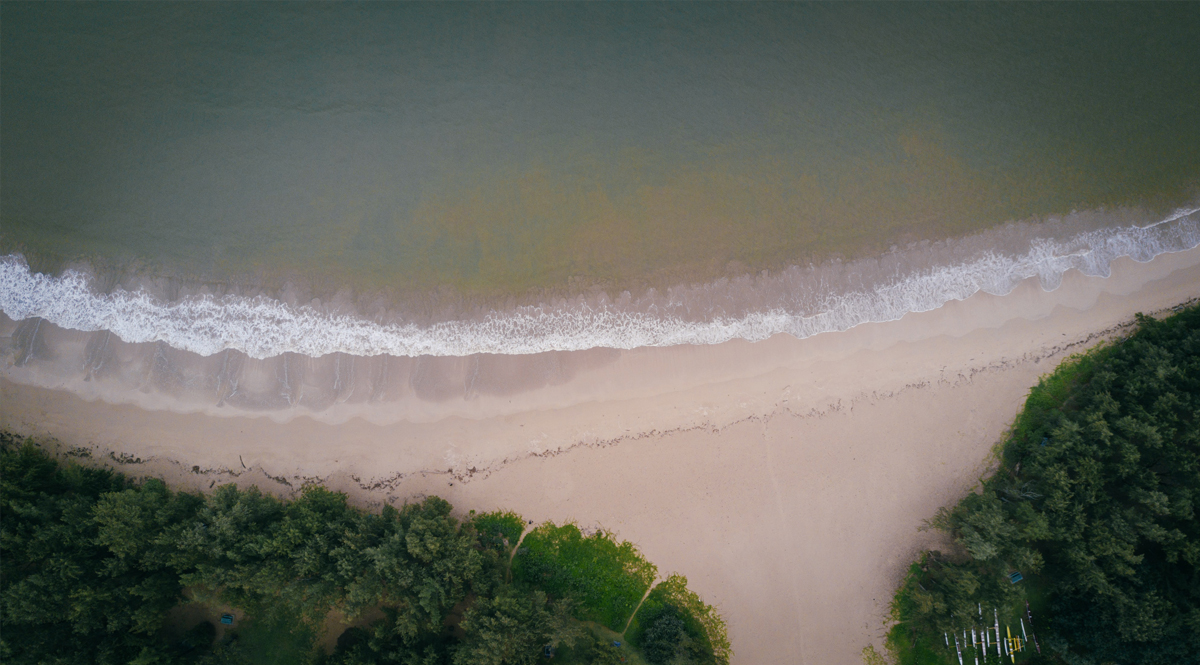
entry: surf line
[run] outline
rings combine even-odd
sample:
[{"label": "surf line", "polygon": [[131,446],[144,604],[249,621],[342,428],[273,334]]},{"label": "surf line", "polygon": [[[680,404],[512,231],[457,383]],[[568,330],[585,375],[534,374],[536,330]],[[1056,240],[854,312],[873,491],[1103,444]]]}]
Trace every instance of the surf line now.
[{"label": "surf line", "polygon": [[265,296],[195,294],[166,303],[143,289],[96,293],[90,276],[73,269],[56,276],[32,272],[21,255],[0,256],[0,310],[15,321],[38,317],[66,329],[85,331],[108,330],[127,343],[160,342],[207,357],[231,348],[259,360],[290,352],[316,357],[338,352],[360,356],[464,356],[481,353],[516,354],[582,350],[599,347],[623,349],[684,344],[714,344],[736,339],[759,341],[783,332],[800,339],[825,332],[843,331],[860,324],[895,320],[911,312],[928,311],[982,291],[1003,296],[1025,279],[1039,276],[1044,287],[1055,288],[1067,270],[1077,269],[1089,276],[1107,276],[1110,262],[1125,255],[1143,263],[1160,254],[1188,250],[1200,245],[1199,208],[1188,208],[1148,226],[1124,226],[1083,233],[1063,241],[1033,237],[1026,253],[1010,257],[989,250],[955,263],[911,271],[870,287],[841,293],[816,293],[806,310],[787,297],[739,316],[714,315],[691,318],[683,311],[655,305],[650,312],[619,302],[526,306],[490,312],[482,318],[444,321],[422,326],[406,321],[382,322],[305,305],[296,306]]}]

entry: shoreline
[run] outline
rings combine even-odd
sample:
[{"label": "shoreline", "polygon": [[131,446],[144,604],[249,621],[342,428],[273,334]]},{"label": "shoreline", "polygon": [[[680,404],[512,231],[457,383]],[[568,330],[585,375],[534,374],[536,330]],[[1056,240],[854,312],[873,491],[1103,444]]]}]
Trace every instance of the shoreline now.
[{"label": "shoreline", "polygon": [[[365,301],[347,288],[324,300],[298,284],[277,293],[188,285],[176,280],[108,279],[84,269],[49,275],[33,271],[21,255],[0,256],[0,335],[19,338],[17,367],[33,358],[35,342],[50,349],[40,357],[73,356],[68,364],[40,362],[48,380],[98,380],[114,391],[130,389],[130,375],[144,374],[147,357],[163,355],[176,376],[168,387],[186,395],[196,409],[226,404],[249,411],[301,408],[318,414],[344,401],[361,402],[362,396],[345,392],[344,375],[396,372],[415,374],[412,363],[473,363],[475,373],[494,358],[562,356],[579,352],[719,344],[737,339],[758,343],[782,332],[800,339],[929,311],[977,293],[1005,294],[1033,276],[1047,289],[1056,289],[1069,269],[1101,277],[1120,256],[1139,261],[1200,246],[1200,208],[1192,204],[1152,222],[1141,209],[1090,211],[1036,223],[1009,223],[967,236],[915,244],[854,261],[833,260],[700,283],[680,283],[634,294],[585,288],[572,297],[525,302],[517,293],[490,307],[458,308],[448,305],[437,314],[415,315],[399,302]],[[294,400],[288,379],[278,386],[266,379],[271,372],[296,373],[308,393]],[[222,393],[222,381],[258,383],[258,391]],[[41,333],[23,329],[21,321],[45,322]],[[377,384],[358,379],[359,387],[374,394]]]},{"label": "shoreline", "polygon": [[582,526],[602,525],[634,543],[663,571],[687,575],[692,587],[724,614],[737,662],[857,663],[866,643],[881,647],[887,608],[895,584],[915,552],[936,542],[936,534],[916,532],[923,520],[970,489],[1033,383],[1065,357],[1122,332],[1136,312],[1161,312],[1200,296],[1199,247],[1140,264],[1126,258],[1114,261],[1110,278],[1087,277],[1072,269],[1056,291],[1045,292],[1032,277],[1004,297],[980,293],[931,311],[801,339],[778,335],[763,341],[621,350],[561,376],[562,381],[471,399],[407,400],[383,423],[352,414],[333,424],[301,415],[280,424],[266,415],[217,417],[85,400],[68,392],[24,386],[0,376],[0,428],[57,439],[64,451],[77,448],[131,476],[156,475],[180,488],[205,490],[215,482],[257,483],[265,490],[290,495],[311,479],[347,493],[362,506],[439,494],[463,511],[509,508],[535,521],[576,519]]}]

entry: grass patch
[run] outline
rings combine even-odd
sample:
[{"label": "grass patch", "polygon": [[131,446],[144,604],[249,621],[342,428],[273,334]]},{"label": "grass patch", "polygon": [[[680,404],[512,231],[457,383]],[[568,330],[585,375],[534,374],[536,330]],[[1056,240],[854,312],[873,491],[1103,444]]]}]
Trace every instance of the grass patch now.
[{"label": "grass patch", "polygon": [[259,615],[247,616],[231,633],[235,638],[245,662],[255,665],[284,665],[316,662],[319,657],[316,647],[317,632],[296,614],[281,608]]},{"label": "grass patch", "polygon": [[[909,625],[902,621],[895,624],[888,633],[886,640],[887,649],[892,655],[896,662],[905,665],[956,665],[958,661],[953,635],[948,635],[949,645],[945,635],[934,636],[927,633],[912,630]],[[1011,629],[1014,637],[1023,637],[1019,621],[1025,617],[1025,606],[1023,600],[998,609],[1001,635],[1007,637],[1006,629]],[[984,619],[977,622],[976,628],[983,628],[989,631],[988,660],[994,659],[996,655],[995,634],[995,620],[991,613],[993,608],[984,608]],[[1032,640],[1023,651],[1015,654],[1015,663],[1028,663],[1051,662],[1039,658]],[[961,631],[958,635],[964,663],[973,662],[979,651],[969,645],[969,629],[965,641]],[[1003,660],[1013,662],[1006,653]],[[1034,609],[1034,615],[1039,616],[1038,611]],[[1026,631],[1030,627],[1026,621]]]},{"label": "grass patch", "polygon": [[656,577],[658,571],[630,542],[617,542],[608,532],[600,531],[586,538],[573,523],[560,526],[547,522],[526,535],[513,563],[513,578],[544,590],[553,597],[571,597],[579,602],[581,618],[599,623],[613,630],[621,630]]}]

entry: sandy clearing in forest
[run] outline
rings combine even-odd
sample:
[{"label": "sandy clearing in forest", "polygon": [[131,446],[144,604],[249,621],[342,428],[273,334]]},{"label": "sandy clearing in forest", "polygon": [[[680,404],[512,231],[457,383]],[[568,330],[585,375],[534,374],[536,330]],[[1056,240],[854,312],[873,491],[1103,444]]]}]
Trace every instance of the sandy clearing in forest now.
[{"label": "sandy clearing in forest", "polygon": [[575,520],[583,527],[603,526],[636,543],[664,574],[678,572],[727,618],[737,663],[855,664],[864,645],[881,645],[888,599],[904,567],[935,535],[916,530],[935,510],[967,492],[989,465],[989,452],[1012,420],[1029,388],[1061,359],[1121,330],[1136,312],[1157,312],[1200,296],[1199,250],[1161,256],[1146,264],[1119,259],[1106,280],[1068,272],[1060,289],[1046,293],[1031,279],[1003,297],[980,294],[929,312],[802,340],[781,336],[759,343],[732,342],[713,346],[638,349],[576,374],[565,384],[430,408],[437,418],[380,425],[358,418],[332,425],[301,415],[281,424],[267,417],[222,417],[84,400],[68,392],[19,385],[9,367],[0,371],[0,426],[19,432],[52,435],[66,448],[87,448],[96,459],[132,474],[164,475],[178,486],[199,489],[221,482],[253,483],[287,495],[312,478],[349,493],[362,505],[439,494],[462,510],[512,509],[533,520]]}]

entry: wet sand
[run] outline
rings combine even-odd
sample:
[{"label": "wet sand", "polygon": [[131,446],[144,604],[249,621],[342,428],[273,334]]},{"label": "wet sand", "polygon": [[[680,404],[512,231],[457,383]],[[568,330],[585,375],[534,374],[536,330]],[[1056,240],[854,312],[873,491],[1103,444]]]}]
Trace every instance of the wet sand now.
[{"label": "wet sand", "polygon": [[904,319],[799,340],[781,335],[763,342],[613,351],[546,380],[528,381],[520,368],[511,368],[512,388],[431,400],[415,394],[396,402],[386,419],[348,408],[314,414],[296,409],[266,413],[188,408],[150,389],[112,396],[71,383],[48,387],[29,386],[29,369],[9,364],[0,371],[0,425],[16,432],[53,436],[65,450],[86,449],[93,459],[134,475],[163,475],[180,487],[204,489],[217,482],[255,483],[286,496],[313,479],[350,493],[360,505],[400,502],[438,493],[462,511],[511,508],[531,519],[577,520],[582,526],[601,525],[636,543],[663,573],[682,572],[698,592],[725,614],[737,663],[856,663],[865,644],[882,645],[889,596],[908,562],[937,536],[916,529],[939,508],[970,490],[991,463],[990,454],[1033,384],[1063,358],[1126,330],[1135,312],[1158,313],[1200,296],[1200,249],[1165,255],[1145,264],[1119,259],[1106,280],[1070,272],[1052,293],[1030,280],[1005,297],[982,294]]}]

